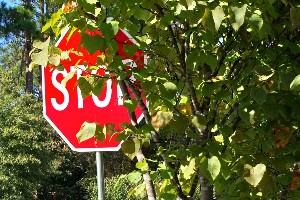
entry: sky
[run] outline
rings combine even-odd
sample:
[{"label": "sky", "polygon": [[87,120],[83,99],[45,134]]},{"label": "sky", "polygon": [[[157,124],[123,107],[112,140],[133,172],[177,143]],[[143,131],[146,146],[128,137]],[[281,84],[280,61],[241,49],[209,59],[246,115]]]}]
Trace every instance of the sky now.
[{"label": "sky", "polygon": [[1,2],[5,2],[8,6],[13,6],[19,1],[17,0],[0,0]]}]

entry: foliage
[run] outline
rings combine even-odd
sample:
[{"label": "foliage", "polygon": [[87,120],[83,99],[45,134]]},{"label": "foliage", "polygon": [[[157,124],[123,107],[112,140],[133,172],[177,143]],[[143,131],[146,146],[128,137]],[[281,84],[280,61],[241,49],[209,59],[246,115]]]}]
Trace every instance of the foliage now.
[{"label": "foliage", "polygon": [[37,25],[35,21],[34,20],[34,12],[31,10],[27,9],[23,6],[9,7],[7,7],[6,3],[2,2],[0,2],[0,32],[1,36],[5,36],[9,38],[8,36],[21,36],[25,32],[29,32],[33,35],[37,33]]},{"label": "foliage", "polygon": [[[136,200],[140,198],[129,197],[128,199],[127,192],[134,186],[125,180],[127,179],[120,179],[120,176],[116,176],[114,177],[109,177],[105,178],[105,199],[116,200],[127,200],[125,199],[132,200]],[[87,188],[88,194],[89,192],[89,199],[92,200],[97,200],[97,191],[98,193],[96,182],[96,178],[84,178],[81,182],[84,187]]]},{"label": "foliage", "polygon": [[[145,123],[137,125],[124,124],[124,129],[118,137],[125,140],[122,150],[131,158],[137,157],[138,163],[133,181],[143,177],[147,187],[148,199],[151,188],[156,190],[154,195],[161,199],[185,199],[194,196],[196,186],[201,182],[201,199],[258,198],[274,199],[299,198],[299,159],[300,151],[298,147],[299,135],[299,90],[300,20],[300,2],[291,0],[223,1],[219,0],[205,1],[182,0],[178,1],[147,0],[131,1],[127,0],[117,1],[77,1],[64,1],[63,6],[47,24],[58,35],[66,25],[73,30],[77,29],[83,36],[82,44],[92,53],[98,49],[106,52],[96,67],[105,64],[107,71],[121,83],[125,83],[132,95],[144,111]],[[123,57],[119,55],[116,41],[112,40],[117,28],[125,29],[135,37],[137,44],[125,44],[124,50],[129,58],[139,49],[150,57],[145,69],[133,68],[129,71],[121,61]],[[92,31],[100,30],[103,35],[95,37],[86,37],[86,30]],[[86,94],[94,93],[92,81],[87,81],[80,87],[89,88]],[[127,77],[132,74],[139,80],[139,84],[132,83]],[[145,186],[141,184],[135,192],[137,196],[145,191]],[[144,96],[149,104],[148,110],[142,100]],[[141,154],[151,149],[149,154],[144,153],[145,160]],[[98,133],[95,127],[92,132]],[[113,20],[105,20],[110,16]],[[96,41],[99,45],[94,47]]]},{"label": "foliage", "polygon": [[37,96],[25,94],[25,74],[20,69],[20,59],[22,55],[19,40],[14,40],[14,42],[1,47],[0,68],[0,158],[0,199],[32,199],[35,195],[40,199],[52,199],[55,193],[57,198],[66,199],[78,199],[82,200],[85,195],[85,189],[79,185],[79,180],[85,175],[86,165],[83,158],[78,154],[73,154],[57,136],[43,118],[42,113],[42,104],[37,98]]}]

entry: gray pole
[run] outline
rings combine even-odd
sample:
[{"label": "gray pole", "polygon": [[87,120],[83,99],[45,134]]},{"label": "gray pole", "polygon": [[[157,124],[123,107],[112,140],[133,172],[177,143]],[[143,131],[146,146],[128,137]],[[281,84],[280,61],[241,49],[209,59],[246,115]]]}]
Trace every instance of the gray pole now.
[{"label": "gray pole", "polygon": [[98,200],[104,200],[104,191],[105,193],[104,186],[104,168],[103,157],[103,153],[101,152],[96,152],[96,157],[97,173],[97,178],[98,194]]}]

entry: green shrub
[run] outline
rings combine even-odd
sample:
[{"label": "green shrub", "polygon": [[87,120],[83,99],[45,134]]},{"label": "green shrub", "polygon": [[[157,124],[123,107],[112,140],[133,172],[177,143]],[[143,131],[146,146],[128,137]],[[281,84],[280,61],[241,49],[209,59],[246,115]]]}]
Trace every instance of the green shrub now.
[{"label": "green shrub", "polygon": [[[129,197],[128,199],[128,193],[130,189],[134,187],[126,178],[118,178],[121,176],[117,176],[113,177],[105,178],[105,199],[108,200],[145,200],[148,198],[139,199],[141,198]],[[88,194],[90,200],[98,200],[97,197],[97,190],[96,177],[94,178],[85,178],[80,181],[82,185],[86,190]]]}]

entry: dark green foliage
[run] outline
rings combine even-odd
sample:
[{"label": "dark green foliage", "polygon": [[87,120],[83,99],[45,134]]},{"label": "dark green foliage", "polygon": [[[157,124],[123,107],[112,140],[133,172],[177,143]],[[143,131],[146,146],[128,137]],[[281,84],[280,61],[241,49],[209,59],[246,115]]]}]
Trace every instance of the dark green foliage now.
[{"label": "dark green foliage", "polygon": [[37,25],[34,19],[34,14],[32,10],[27,9],[26,10],[24,6],[11,7],[7,7],[6,3],[2,2],[0,4],[0,34],[7,37],[13,35],[17,36],[21,36],[24,32],[29,33],[32,35],[37,33]]}]

